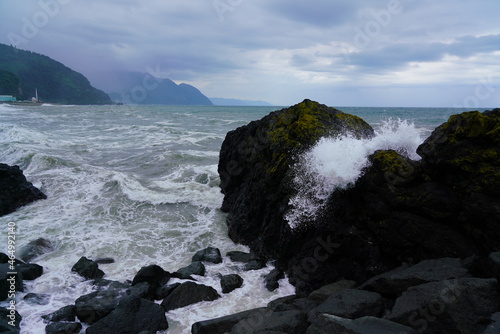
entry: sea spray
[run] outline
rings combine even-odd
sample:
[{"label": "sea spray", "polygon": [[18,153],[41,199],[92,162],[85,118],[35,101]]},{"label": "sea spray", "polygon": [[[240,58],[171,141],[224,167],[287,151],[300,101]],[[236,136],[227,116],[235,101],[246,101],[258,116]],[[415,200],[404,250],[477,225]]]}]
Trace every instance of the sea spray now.
[{"label": "sea spray", "polygon": [[375,132],[375,136],[369,139],[358,139],[350,134],[334,137],[326,137],[321,139],[313,148],[302,155],[294,167],[295,173],[293,183],[297,192],[295,196],[290,199],[289,204],[291,208],[284,217],[293,230],[302,224],[314,219],[332,192],[336,189],[344,189],[354,184],[361,175],[364,168],[368,166],[368,156],[378,150],[394,150],[407,157],[415,160],[420,159],[415,150],[422,141],[418,130],[413,123],[404,120],[388,118]]}]

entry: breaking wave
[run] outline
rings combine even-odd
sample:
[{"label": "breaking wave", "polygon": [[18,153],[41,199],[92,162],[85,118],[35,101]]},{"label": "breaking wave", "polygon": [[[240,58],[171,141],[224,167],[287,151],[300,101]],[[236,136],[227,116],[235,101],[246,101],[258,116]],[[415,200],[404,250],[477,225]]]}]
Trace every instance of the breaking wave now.
[{"label": "breaking wave", "polygon": [[357,139],[352,134],[348,134],[336,137],[324,137],[311,149],[298,158],[298,162],[293,167],[296,173],[292,183],[297,192],[289,201],[290,208],[285,217],[290,227],[294,230],[304,222],[314,219],[319,211],[323,207],[331,193],[336,189],[345,189],[355,183],[362,173],[363,168],[369,165],[368,156],[378,150],[386,150],[391,149],[414,160],[421,159],[416,153],[417,147],[422,143],[420,132],[413,123],[399,119],[387,119],[375,132],[374,138],[366,139]]}]

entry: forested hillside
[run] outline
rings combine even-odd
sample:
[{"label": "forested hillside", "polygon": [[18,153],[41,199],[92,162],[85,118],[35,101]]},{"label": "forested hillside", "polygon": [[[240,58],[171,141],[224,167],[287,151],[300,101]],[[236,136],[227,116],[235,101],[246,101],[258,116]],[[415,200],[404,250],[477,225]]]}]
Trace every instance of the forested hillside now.
[{"label": "forested hillside", "polygon": [[[85,76],[46,56],[32,52],[22,50],[2,44],[0,44],[0,71],[6,71],[11,73],[0,72],[0,89],[7,90],[7,86],[10,91],[4,94],[14,95],[23,100],[29,100],[35,95],[35,89],[38,90],[39,99],[44,102],[75,104],[107,104],[111,103],[109,96],[104,92],[93,87]],[[12,90],[14,77],[10,74],[14,74],[19,79],[17,93]]]}]

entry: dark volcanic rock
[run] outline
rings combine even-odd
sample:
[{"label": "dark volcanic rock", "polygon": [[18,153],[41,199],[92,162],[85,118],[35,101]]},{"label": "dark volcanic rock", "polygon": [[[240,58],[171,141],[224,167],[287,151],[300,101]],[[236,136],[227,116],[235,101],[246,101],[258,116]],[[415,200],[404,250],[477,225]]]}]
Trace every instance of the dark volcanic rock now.
[{"label": "dark volcanic rock", "polygon": [[45,329],[45,333],[48,334],[79,334],[82,328],[82,324],[81,323],[69,322],[53,322],[55,323],[48,324]]},{"label": "dark volcanic rock", "polygon": [[0,163],[0,217],[15,211],[18,208],[34,201],[41,199],[46,199],[46,195],[27,181],[23,173],[18,166],[10,166]]},{"label": "dark volcanic rock", "polygon": [[19,256],[24,262],[29,262],[36,257],[46,253],[52,252],[56,248],[51,241],[43,238],[39,238],[31,241],[19,250]]},{"label": "dark volcanic rock", "polygon": [[266,289],[269,291],[273,291],[277,289],[279,286],[279,280],[283,279],[285,276],[283,271],[275,268],[268,274],[264,277]]},{"label": "dark volcanic rock", "polygon": [[239,251],[231,251],[226,253],[226,255],[232,260],[230,261],[237,262],[246,263],[252,260],[253,260],[257,259],[256,255],[252,253],[248,253]]},{"label": "dark volcanic rock", "polygon": [[110,290],[96,291],[78,298],[75,302],[75,313],[80,321],[92,324],[98,321],[106,316],[110,313],[117,307],[119,300],[127,295],[126,291],[114,290]]},{"label": "dark volcanic rock", "polygon": [[346,131],[354,132],[359,137],[368,137],[374,132],[363,121],[322,105],[307,100],[297,105],[277,112],[228,133],[221,149],[218,171],[221,177],[221,187],[225,196],[222,209],[227,212],[228,234],[233,241],[249,245],[252,251],[264,258],[275,260],[278,268],[286,271],[299,293],[308,293],[324,285],[344,278],[361,283],[374,276],[400,266],[403,262],[416,263],[426,259],[450,257],[459,258],[488,254],[500,250],[500,115],[498,111],[484,112],[468,112],[451,116],[447,122],[437,128],[417,150],[422,160],[414,161],[393,150],[377,151],[369,157],[369,164],[353,186],[347,189],[334,191],[320,213],[311,221],[305,221],[292,232],[284,218],[289,206],[289,200],[294,195],[292,166],[296,157],[309,148],[323,135],[342,135]]},{"label": "dark volcanic rock", "polygon": [[87,334],[105,334],[128,333],[139,333],[143,331],[149,331],[155,333],[159,331],[168,329],[168,323],[166,319],[164,309],[159,305],[147,300],[135,297],[127,297],[122,299],[117,307],[108,315],[91,326],[86,331]]},{"label": "dark volcanic rock", "polygon": [[216,290],[210,287],[204,285],[200,285],[193,282],[185,282],[175,289],[165,298],[161,304],[162,307],[167,311],[179,308],[196,303],[203,301],[212,301],[220,298]]},{"label": "dark volcanic rock", "polygon": [[400,267],[392,271],[374,277],[360,286],[360,289],[364,289],[377,292],[383,295],[397,296],[410,287],[426,283],[438,281],[470,277],[469,272],[464,268],[461,259],[443,258],[439,259],[425,260],[411,267]]},{"label": "dark volcanic rock", "polygon": [[365,122],[359,118],[309,100],[304,101],[292,107],[274,112],[260,120],[255,121],[228,133],[221,147],[218,171],[221,178],[221,189],[225,196],[221,210],[228,212],[227,221],[229,237],[236,242],[249,245],[256,254],[268,258],[278,258],[288,251],[291,230],[283,218],[292,190],[289,183],[291,176],[289,172],[295,156],[315,144],[322,136],[339,134],[349,130],[361,137],[373,136],[373,129]]},{"label": "dark volcanic rock", "polygon": [[75,309],[75,305],[70,305],[63,307],[56,311],[52,313],[42,316],[43,319],[47,321],[54,322],[74,322],[76,317]]},{"label": "dark volcanic rock", "polygon": [[129,284],[101,279],[94,281],[97,291],[88,294],[80,297],[75,301],[75,313],[80,321],[92,324],[105,317],[115,309],[123,298],[132,297],[140,298],[148,294],[149,284],[145,282],[137,283],[133,287]]},{"label": "dark volcanic rock", "polygon": [[309,294],[309,298],[313,300],[322,301],[326,300],[331,294],[347,289],[353,289],[357,285],[355,281],[345,280],[342,280],[326,285],[314,291]]},{"label": "dark volcanic rock", "polygon": [[141,268],[132,281],[132,285],[134,285],[145,282],[149,284],[148,297],[153,300],[156,290],[161,287],[165,285],[170,279],[170,273],[166,271],[158,265],[149,265]]},{"label": "dark volcanic rock", "polygon": [[491,322],[487,327],[483,334],[496,334],[500,333],[500,312],[496,312],[498,313],[493,314],[491,318]]},{"label": "dark volcanic rock", "polygon": [[254,309],[218,318],[194,323],[191,330],[192,334],[217,334],[228,333],[236,324],[245,319],[247,319],[251,316],[255,314],[259,315],[264,314],[269,310],[266,308],[260,308],[258,309]]},{"label": "dark volcanic rock", "polygon": [[43,267],[39,265],[29,263],[31,264],[22,264],[16,265],[16,270],[20,272],[23,276],[23,279],[28,280],[33,280],[39,277],[43,274]]},{"label": "dark volcanic rock", "polygon": [[178,287],[182,284],[180,283],[173,283],[175,284],[168,285],[158,288],[155,294],[155,300],[161,300],[165,299],[169,295]]},{"label": "dark volcanic rock", "polygon": [[240,321],[231,330],[230,334],[249,333],[249,334],[266,333],[279,333],[300,334],[304,333],[307,328],[306,316],[303,312],[297,311],[272,312],[268,310],[261,312],[255,312],[246,319]]},{"label": "dark volcanic rock", "polygon": [[484,330],[492,314],[499,310],[500,296],[496,279],[462,278],[463,279],[428,283],[410,288],[397,299],[392,311],[387,318],[391,320],[405,325],[409,325],[421,333],[481,333],[480,328]]},{"label": "dark volcanic rock", "polygon": [[71,269],[71,271],[73,271],[77,273],[81,276],[87,279],[92,279],[101,278],[104,276],[104,272],[98,268],[98,264],[95,262],[86,258],[87,257],[81,257],[74,265]]},{"label": "dark volcanic rock", "polygon": [[223,294],[224,293],[229,293],[236,289],[241,287],[243,284],[243,279],[242,277],[236,274],[228,274],[230,275],[225,275],[221,277],[221,281],[220,282]]},{"label": "dark volcanic rock", "polygon": [[360,318],[354,320],[341,318],[326,314],[320,316],[320,320],[312,325],[308,328],[306,334],[330,334],[334,333],[351,334],[416,334],[418,332],[409,327],[393,322],[387,320],[369,316]]},{"label": "dark volcanic rock", "polygon": [[272,301],[266,306],[274,312],[283,311],[295,310],[307,313],[311,311],[317,307],[321,303],[317,301],[309,298],[302,298],[296,295],[289,296],[283,297]]},{"label": "dark volcanic rock", "polygon": [[244,269],[245,271],[258,270],[263,268],[266,267],[266,262],[265,260],[255,259],[253,260],[251,260],[245,264]]},{"label": "dark volcanic rock", "polygon": [[381,316],[386,306],[386,301],[379,293],[353,289],[347,289],[335,293],[330,296],[320,305],[308,313],[308,320],[312,322],[316,321],[319,315],[324,313],[334,315],[345,318],[353,319],[365,316]]},{"label": "dark volcanic rock", "polygon": [[176,277],[186,279],[191,278],[191,275],[195,275],[204,276],[206,272],[206,269],[203,263],[199,261],[194,261],[196,262],[192,262],[189,266],[182,268],[178,269],[175,273]]},{"label": "dark volcanic rock", "polygon": [[199,251],[192,257],[192,261],[195,262],[199,261],[202,262],[207,262],[216,264],[221,263],[222,263],[222,257],[219,248],[209,247],[207,248]]}]

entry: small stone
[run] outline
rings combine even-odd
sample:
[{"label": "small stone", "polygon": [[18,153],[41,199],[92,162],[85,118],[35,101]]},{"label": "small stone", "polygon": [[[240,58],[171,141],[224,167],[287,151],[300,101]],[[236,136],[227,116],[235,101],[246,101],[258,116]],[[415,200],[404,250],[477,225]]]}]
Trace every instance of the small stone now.
[{"label": "small stone", "polygon": [[204,276],[206,272],[206,269],[203,263],[199,261],[195,261],[190,264],[190,265],[177,270],[178,277],[183,278],[190,278],[191,275],[195,275]]},{"label": "small stone", "polygon": [[224,293],[229,293],[236,289],[241,287],[243,284],[243,278],[236,274],[232,274],[223,276],[222,277],[220,282],[223,294]]},{"label": "small stone", "polygon": [[284,272],[278,269],[273,269],[270,273],[265,276],[265,285],[268,291],[272,291],[276,290],[279,286],[279,280],[283,279],[285,277]]},{"label": "small stone", "polygon": [[104,276],[104,272],[98,268],[98,264],[95,262],[86,258],[87,257],[81,257],[77,263],[72,267],[71,271],[76,272],[81,276],[87,279],[92,279],[101,278]]},{"label": "small stone", "polygon": [[254,259],[245,264],[244,269],[245,271],[258,270],[263,268],[266,267],[266,264],[264,260],[256,259]]},{"label": "small stone", "polygon": [[219,248],[209,247],[208,248],[198,251],[192,258],[193,263],[197,261],[213,263],[215,264],[222,263],[222,257]]}]

